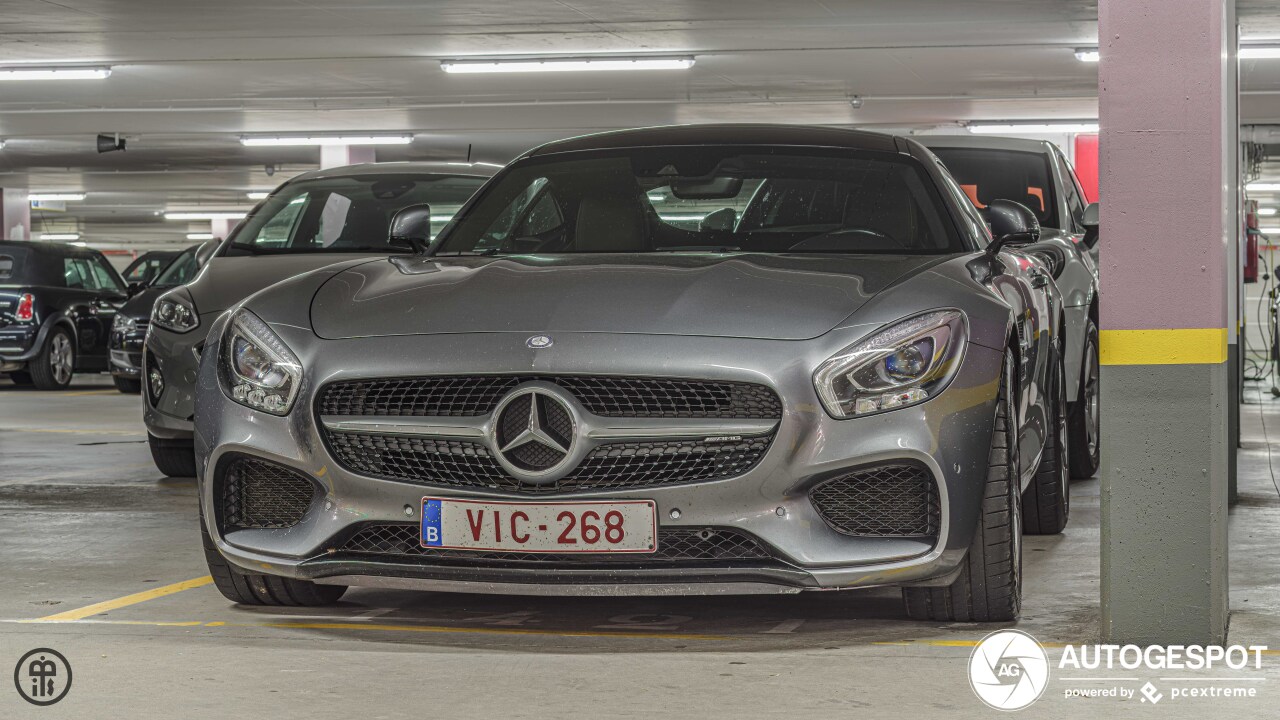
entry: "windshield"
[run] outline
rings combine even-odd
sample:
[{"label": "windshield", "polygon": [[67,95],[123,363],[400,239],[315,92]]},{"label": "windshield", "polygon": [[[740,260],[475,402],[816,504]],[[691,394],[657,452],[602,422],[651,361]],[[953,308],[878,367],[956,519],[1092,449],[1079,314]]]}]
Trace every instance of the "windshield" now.
[{"label": "windshield", "polygon": [[160,287],[183,285],[193,279],[200,266],[197,257],[197,250],[193,248],[181,253],[157,278],[154,285]]},{"label": "windshield", "polygon": [[388,173],[384,174],[306,180],[287,184],[263,203],[235,232],[229,251],[256,253],[351,252],[403,252],[404,248],[388,245],[388,231],[391,219],[400,210],[411,205],[427,204],[431,206],[433,235],[443,227],[458,209],[483,182],[484,178],[460,176]]},{"label": "windshield", "polygon": [[981,209],[994,199],[1013,200],[1029,207],[1036,215],[1042,227],[1061,228],[1058,222],[1048,156],[1040,153],[980,148],[954,147],[929,148],[943,163],[977,208]]},{"label": "windshield", "polygon": [[892,154],[789,147],[679,146],[567,153],[529,159],[512,166],[446,230],[436,254],[475,254],[695,252],[943,254],[965,251],[931,180],[912,158]]}]

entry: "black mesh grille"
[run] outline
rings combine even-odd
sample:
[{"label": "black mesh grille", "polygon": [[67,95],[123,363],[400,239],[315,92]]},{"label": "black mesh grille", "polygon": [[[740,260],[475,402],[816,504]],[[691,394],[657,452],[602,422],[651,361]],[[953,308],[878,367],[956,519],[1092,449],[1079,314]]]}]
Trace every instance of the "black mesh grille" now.
[{"label": "black mesh grille", "polygon": [[394,556],[398,555],[483,561],[587,564],[612,563],[642,564],[657,562],[748,560],[767,560],[773,558],[762,543],[750,535],[734,530],[714,528],[659,528],[657,552],[649,554],[596,554],[592,553],[548,554],[447,550],[420,547],[420,527],[416,524],[397,523],[393,524],[373,524],[362,527],[336,549],[341,552]]},{"label": "black mesh grille", "polygon": [[772,436],[719,443],[705,443],[698,441],[664,441],[609,444],[598,447],[569,475],[555,483],[546,485],[525,484],[507,474],[484,446],[476,443],[336,432],[326,433],[339,464],[362,474],[426,485],[492,489],[532,494],[587,490],[648,487],[723,479],[743,474],[758,463],[771,443]]},{"label": "black mesh grille", "polygon": [[935,536],[939,533],[940,517],[939,497],[931,475],[924,467],[910,464],[896,464],[869,468],[823,482],[809,492],[810,499],[818,513],[831,528],[845,535],[882,537]]},{"label": "black mesh grille", "polygon": [[237,459],[229,465],[222,478],[223,524],[229,528],[285,528],[294,526],[302,519],[312,502],[315,486],[308,478],[290,469],[259,460]]},{"label": "black mesh grille", "polygon": [[524,381],[538,380],[555,383],[573,394],[589,412],[606,417],[641,417],[779,419],[782,413],[780,398],[768,387],[747,383],[659,378],[629,378],[598,376],[450,376],[346,381],[329,384],[322,391],[318,407],[321,415],[408,416],[478,416],[491,412],[506,393]]}]

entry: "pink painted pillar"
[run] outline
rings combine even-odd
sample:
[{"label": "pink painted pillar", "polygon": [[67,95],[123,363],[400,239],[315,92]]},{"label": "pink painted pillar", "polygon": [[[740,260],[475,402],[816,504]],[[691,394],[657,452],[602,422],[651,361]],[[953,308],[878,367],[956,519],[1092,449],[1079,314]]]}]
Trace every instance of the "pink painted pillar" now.
[{"label": "pink painted pillar", "polygon": [[364,163],[375,162],[375,148],[371,146],[331,145],[321,145],[320,169],[324,169]]},{"label": "pink painted pillar", "polygon": [[211,219],[211,232],[215,238],[222,240],[227,238],[231,231],[241,221],[222,218]]},{"label": "pink painted pillar", "polygon": [[32,240],[30,216],[30,204],[27,191],[22,189],[0,189],[0,239],[23,240]]},{"label": "pink painted pillar", "polygon": [[1228,345],[1234,330],[1234,212],[1236,192],[1236,68],[1234,0],[1101,0],[1099,25],[1101,255],[1101,632],[1106,641],[1145,644],[1210,644],[1224,641],[1228,609],[1227,580],[1228,411],[1231,403]]}]

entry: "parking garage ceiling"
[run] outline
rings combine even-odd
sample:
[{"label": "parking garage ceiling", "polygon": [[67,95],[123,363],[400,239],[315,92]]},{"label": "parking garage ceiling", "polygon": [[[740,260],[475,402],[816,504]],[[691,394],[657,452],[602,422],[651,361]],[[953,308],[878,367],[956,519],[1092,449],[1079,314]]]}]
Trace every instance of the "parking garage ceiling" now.
[{"label": "parking garage ceiling", "polygon": [[[526,147],[565,135],[638,125],[739,120],[921,129],[981,120],[1094,118],[1097,114],[1097,65],[1077,61],[1074,48],[1097,44],[1097,2],[1030,0],[1018,3],[1015,18],[1002,0],[868,0],[859,2],[750,0],[734,2],[571,0],[559,2],[445,0],[297,1],[226,0],[213,4],[164,0],[8,0],[0,20],[0,64],[80,62],[113,68],[107,80],[0,84],[0,186],[91,193],[64,213],[36,214],[37,226],[78,225],[93,238],[171,242],[184,232],[156,215],[165,208],[248,206],[244,192],[267,188],[318,163],[316,148],[244,148],[243,134],[413,132],[412,145],[378,148],[379,160],[504,161]],[[440,60],[549,53],[563,55],[607,53],[693,55],[697,64],[687,72],[460,75],[442,72]],[[1242,61],[1242,123],[1280,123],[1280,61]],[[1280,39],[1271,1],[1238,0],[1244,37]],[[99,155],[93,145],[97,133],[120,133],[129,150]]]}]

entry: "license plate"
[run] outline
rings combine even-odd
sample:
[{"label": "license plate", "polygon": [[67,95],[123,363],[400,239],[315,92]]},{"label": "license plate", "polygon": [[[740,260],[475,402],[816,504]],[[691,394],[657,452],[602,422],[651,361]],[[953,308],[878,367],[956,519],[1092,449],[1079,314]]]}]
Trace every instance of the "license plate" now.
[{"label": "license plate", "polygon": [[421,545],[426,548],[539,553],[653,553],[656,549],[656,510],[654,501],[617,501],[613,502],[571,501],[533,503],[448,499],[424,497],[422,501]]}]

